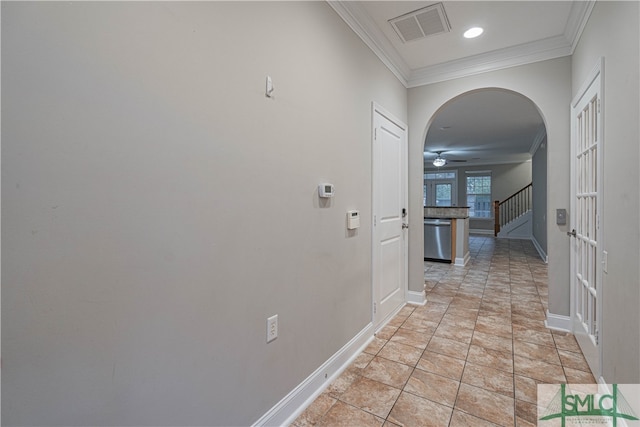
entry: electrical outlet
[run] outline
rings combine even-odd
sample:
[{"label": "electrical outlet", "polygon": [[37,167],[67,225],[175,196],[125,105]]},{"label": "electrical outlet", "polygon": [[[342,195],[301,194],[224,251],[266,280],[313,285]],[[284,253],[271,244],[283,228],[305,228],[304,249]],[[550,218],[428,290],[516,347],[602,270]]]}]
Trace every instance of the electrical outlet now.
[{"label": "electrical outlet", "polygon": [[276,339],[278,336],[278,315],[270,316],[267,320],[267,343],[272,341]]}]

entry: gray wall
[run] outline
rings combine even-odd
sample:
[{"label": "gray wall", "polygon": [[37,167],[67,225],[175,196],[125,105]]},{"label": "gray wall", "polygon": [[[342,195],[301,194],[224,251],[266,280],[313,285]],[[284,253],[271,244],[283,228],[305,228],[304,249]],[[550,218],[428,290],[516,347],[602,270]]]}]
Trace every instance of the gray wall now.
[{"label": "gray wall", "polygon": [[[545,136],[532,158],[532,202],[533,206],[532,213],[532,231],[533,237],[542,250],[547,254],[547,172],[547,140]],[[550,220],[555,224],[555,218],[553,215]]]},{"label": "gray wall", "polygon": [[[371,322],[371,101],[375,101],[406,122],[407,91],[325,2],[186,3],[136,2],[2,3],[2,407],[3,425],[248,425],[254,422]],[[325,180],[334,183],[337,196],[327,205],[318,205],[317,185]],[[360,209],[362,226],[354,236],[345,233],[346,210]],[[279,314],[279,338],[266,345],[266,317]],[[275,99],[264,97],[265,75],[274,77]]]},{"label": "gray wall", "polygon": [[[521,163],[470,166],[450,167],[443,168],[443,170],[457,170],[458,184],[457,200],[458,206],[467,206],[466,197],[466,176],[465,171],[491,171],[492,181],[492,200],[503,200],[515,193],[532,182],[532,166],[531,162],[523,162]],[[472,219],[470,221],[470,229],[474,230],[494,230],[494,219]],[[435,168],[427,168],[426,171],[435,171]]]},{"label": "gray wall", "polygon": [[[545,122],[548,138],[549,161],[548,166],[548,181],[554,185],[547,185],[547,217],[557,208],[569,208],[569,105],[571,98],[571,58],[565,57],[536,63],[409,89],[409,159],[410,229],[422,229],[417,219],[422,209],[422,185],[424,141],[429,124],[437,110],[449,100],[468,91],[485,88],[502,88],[515,91],[529,98],[538,108]],[[549,276],[549,311],[554,314],[569,316],[569,243],[566,235],[567,227],[549,226],[548,234]],[[423,286],[423,236],[416,232],[409,243],[409,286],[411,290],[421,290]]]},{"label": "gray wall", "polygon": [[640,217],[639,166],[640,142],[639,119],[640,115],[639,58],[640,23],[638,2],[597,2],[572,59],[572,94],[575,95],[600,57],[604,57],[603,127],[604,131],[604,209],[603,215],[604,250],[608,251],[608,274],[603,274],[602,293],[602,326],[603,378],[610,383],[640,383],[640,339],[638,332],[640,325],[640,291],[638,269],[638,261],[640,257]]}]

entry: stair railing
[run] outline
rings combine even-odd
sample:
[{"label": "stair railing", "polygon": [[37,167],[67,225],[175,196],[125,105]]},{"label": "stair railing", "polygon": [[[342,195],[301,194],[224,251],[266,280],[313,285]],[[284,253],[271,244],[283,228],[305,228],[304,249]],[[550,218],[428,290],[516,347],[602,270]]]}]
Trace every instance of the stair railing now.
[{"label": "stair railing", "polygon": [[494,236],[497,236],[503,226],[522,215],[531,209],[532,205],[532,182],[501,202],[497,200],[494,203]]}]

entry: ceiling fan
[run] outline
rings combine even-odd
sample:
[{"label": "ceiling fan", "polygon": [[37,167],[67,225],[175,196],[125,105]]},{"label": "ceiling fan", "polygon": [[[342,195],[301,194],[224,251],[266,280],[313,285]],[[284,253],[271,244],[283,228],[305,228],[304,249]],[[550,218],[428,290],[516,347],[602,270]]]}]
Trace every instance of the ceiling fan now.
[{"label": "ceiling fan", "polygon": [[437,167],[441,167],[447,164],[448,163],[452,163],[456,162],[461,163],[465,162],[468,160],[458,159],[447,159],[441,155],[443,154],[441,153],[446,153],[448,151],[441,150],[439,151],[434,151],[430,153],[436,154],[436,156],[433,161],[433,165]]}]

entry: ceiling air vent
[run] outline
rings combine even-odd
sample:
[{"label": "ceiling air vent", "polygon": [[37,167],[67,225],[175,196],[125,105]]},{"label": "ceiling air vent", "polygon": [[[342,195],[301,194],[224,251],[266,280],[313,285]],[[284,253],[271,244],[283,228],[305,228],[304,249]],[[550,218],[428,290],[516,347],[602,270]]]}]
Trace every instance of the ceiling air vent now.
[{"label": "ceiling air vent", "polygon": [[389,22],[404,43],[420,39],[437,34],[445,33],[450,31],[450,26],[442,3],[437,3],[426,7],[389,20]]}]

